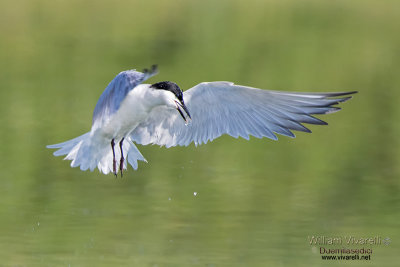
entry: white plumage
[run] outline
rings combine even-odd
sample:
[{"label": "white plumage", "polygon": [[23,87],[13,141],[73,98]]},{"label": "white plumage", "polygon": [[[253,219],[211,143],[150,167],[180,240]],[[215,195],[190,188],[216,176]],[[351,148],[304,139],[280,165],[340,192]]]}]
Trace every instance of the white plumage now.
[{"label": "white plumage", "polygon": [[[83,170],[98,168],[101,173],[115,172],[127,168],[127,162],[136,170],[138,166],[137,160],[146,161],[133,142],[144,145],[155,144],[168,147],[175,146],[186,146],[193,142],[196,145],[206,143],[226,133],[236,138],[240,136],[248,140],[250,135],[258,138],[267,137],[277,141],[277,134],[294,137],[292,130],[310,132],[302,123],[323,125],[325,122],[311,115],[318,114],[325,114],[341,110],[333,105],[349,100],[354,92],[328,93],[299,93],[264,90],[243,86],[235,85],[229,82],[209,82],[201,83],[183,93],[176,84],[169,82],[163,82],[151,85],[141,83],[157,73],[155,66],[150,70],[143,73],[135,71],[126,71],[119,74],[111,81],[101,96],[94,110],[92,128],[90,132],[71,140],[55,145],[49,145],[48,148],[58,148],[54,156],[66,155],[65,159],[72,160],[71,167],[79,167]],[[111,142],[122,145],[122,149],[115,149]]]}]

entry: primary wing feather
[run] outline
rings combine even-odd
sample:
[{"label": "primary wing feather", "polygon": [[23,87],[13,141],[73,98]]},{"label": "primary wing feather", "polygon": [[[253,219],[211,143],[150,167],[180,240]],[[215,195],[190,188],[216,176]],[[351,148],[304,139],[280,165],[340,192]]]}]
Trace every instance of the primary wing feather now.
[{"label": "primary wing feather", "polygon": [[160,107],[153,109],[148,119],[137,127],[132,133],[131,138],[136,142],[144,145],[153,144],[169,147],[177,145],[186,146],[192,142],[196,145],[206,143],[224,134],[228,134],[236,138],[241,137],[248,139],[250,135],[259,138],[266,137],[277,140],[276,134],[295,137],[291,130],[312,132],[301,123],[324,125],[325,122],[311,115],[318,114],[326,114],[340,110],[340,108],[333,106],[349,99],[354,92],[330,93],[300,93],[273,91],[241,86],[228,82],[210,82],[199,84],[184,92],[183,98],[192,116],[192,121],[187,127],[176,110]]}]

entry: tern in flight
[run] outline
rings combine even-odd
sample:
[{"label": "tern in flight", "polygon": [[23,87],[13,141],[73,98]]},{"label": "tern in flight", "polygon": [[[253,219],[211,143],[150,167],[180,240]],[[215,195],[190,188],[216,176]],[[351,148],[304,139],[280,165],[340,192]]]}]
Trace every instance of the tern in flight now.
[{"label": "tern in flight", "polygon": [[238,138],[239,136],[248,140],[250,135],[259,138],[266,137],[277,141],[277,134],[294,137],[293,131],[312,132],[302,123],[322,125],[328,124],[312,115],[336,112],[341,109],[336,105],[349,99],[357,91],[328,93],[305,93],[265,90],[239,85],[229,82],[203,82],[183,92],[177,84],[169,81],[164,81],[151,84],[141,84],[146,80],[158,73],[155,64],[150,70],[146,69],[142,72],[131,70],[121,72],[110,82],[100,97],[94,109],[91,131],[66,142],[48,146],[46,147],[59,149],[54,152],[55,156],[66,155],[65,159],[71,160],[71,167],[78,167],[82,170],[93,170],[97,167],[103,174],[123,172],[129,164],[136,170],[138,166],[137,160],[146,161],[135,144],[147,145],[152,144],[169,147],[176,146],[187,146],[193,142],[196,146],[213,140],[225,134]]}]

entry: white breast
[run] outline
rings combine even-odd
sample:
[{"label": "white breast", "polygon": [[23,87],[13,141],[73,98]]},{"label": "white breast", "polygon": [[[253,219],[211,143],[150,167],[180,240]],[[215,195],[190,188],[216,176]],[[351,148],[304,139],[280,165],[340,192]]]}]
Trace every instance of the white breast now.
[{"label": "white breast", "polygon": [[147,105],[147,101],[143,101],[146,94],[146,91],[149,86],[148,84],[143,84],[136,87],[128,93],[124,100],[122,101],[118,111],[111,116],[108,121],[104,123],[104,125],[96,130],[97,134],[100,134],[106,138],[119,140],[126,136],[137,127],[138,124],[144,121],[147,117],[150,111],[149,107]]}]

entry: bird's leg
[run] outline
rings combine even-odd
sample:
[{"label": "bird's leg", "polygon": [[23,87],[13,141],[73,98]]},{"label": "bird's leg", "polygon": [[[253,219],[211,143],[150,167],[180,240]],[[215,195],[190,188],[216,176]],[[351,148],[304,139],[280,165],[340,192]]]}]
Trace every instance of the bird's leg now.
[{"label": "bird's leg", "polygon": [[123,176],[123,166],[124,162],[123,147],[122,149],[124,139],[123,137],[119,143],[121,155],[120,161],[120,165],[121,177]]},{"label": "bird's leg", "polygon": [[114,139],[111,140],[111,144],[113,155],[113,172],[116,177],[117,177],[116,166],[115,152],[114,148],[115,144]]}]

